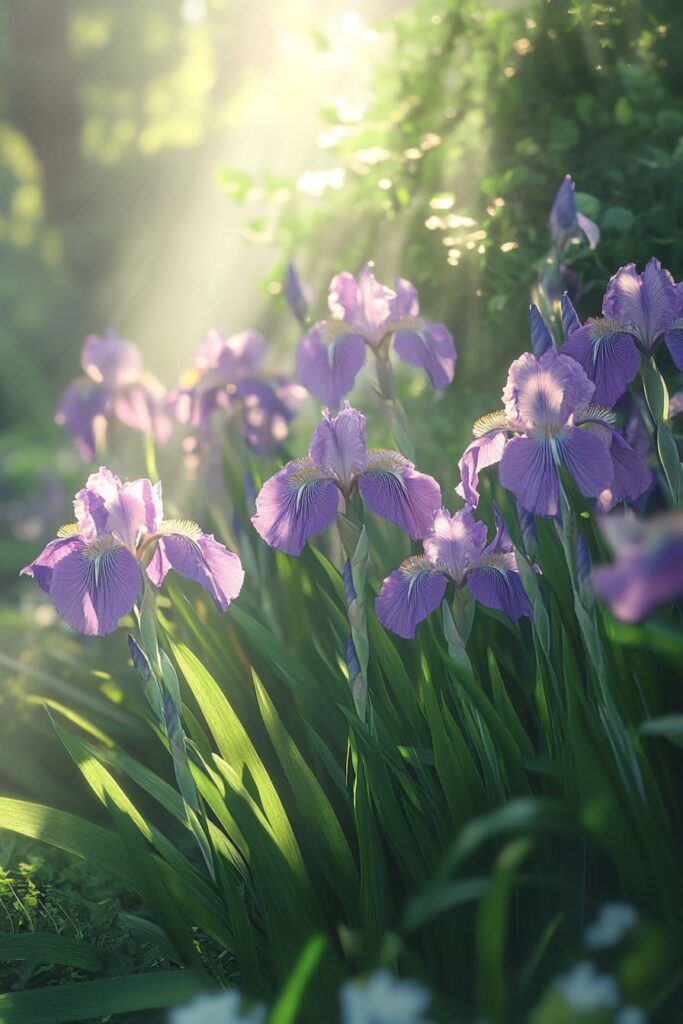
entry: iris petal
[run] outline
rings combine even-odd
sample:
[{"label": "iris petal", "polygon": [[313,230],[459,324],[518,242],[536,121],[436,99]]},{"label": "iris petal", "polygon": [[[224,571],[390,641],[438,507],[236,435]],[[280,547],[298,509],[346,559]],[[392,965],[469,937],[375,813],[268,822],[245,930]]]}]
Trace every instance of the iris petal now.
[{"label": "iris petal", "polygon": [[431,529],[434,513],[441,505],[441,491],[437,482],[431,477],[415,470],[414,465],[397,452],[390,450],[369,451],[365,469],[359,477],[358,484],[361,495],[366,505],[376,514],[400,526],[414,539],[424,537]]},{"label": "iris petal", "polygon": [[35,560],[21,570],[20,575],[25,575],[33,577],[44,592],[49,593],[54,568],[62,558],[76,550],[80,549],[83,543],[82,537],[70,535],[53,540],[49,543]]},{"label": "iris petal", "polygon": [[336,484],[322,473],[309,459],[299,459],[289,463],[264,484],[256,500],[256,513],[252,518],[253,525],[262,538],[270,545],[291,555],[299,555],[309,537],[319,533],[334,522],[338,510],[339,494]]},{"label": "iris petal", "polygon": [[67,386],[60,397],[55,413],[55,421],[73,436],[80,454],[87,461],[94,459],[96,452],[95,423],[98,417],[108,418],[112,408],[113,401],[110,389],[93,383],[89,378],[79,377]]},{"label": "iris petal", "polygon": [[82,538],[73,538],[71,549],[54,565],[49,593],[57,611],[73,628],[86,635],[104,635],[114,631],[120,618],[132,610],[140,589],[141,581],[139,564],[132,553],[113,539],[104,538],[94,544],[86,544]]},{"label": "iris petal", "polygon": [[469,569],[479,563],[487,538],[486,523],[475,521],[470,508],[466,506],[451,517],[447,509],[439,509],[434,517],[432,530],[424,542],[424,551],[432,565],[447,573],[458,585],[462,584]]},{"label": "iris petal", "polygon": [[550,440],[533,437],[514,437],[508,442],[502,457],[500,467],[500,484],[514,493],[521,505],[529,512],[544,516],[556,516],[559,510],[559,480]]},{"label": "iris petal", "polygon": [[506,566],[482,566],[469,573],[467,580],[467,587],[475,598],[483,605],[503,612],[514,622],[524,616],[531,618],[533,614],[529,600],[522,585],[518,572]]},{"label": "iris petal", "polygon": [[616,320],[626,329],[636,335],[645,351],[651,353],[658,336],[670,326],[676,318],[678,302],[674,282],[669,272],[662,268],[659,261],[654,258],[648,262],[642,275],[638,273],[633,263],[620,268],[610,281],[603,302],[603,314],[608,318]]},{"label": "iris petal", "polygon": [[99,471],[89,476],[83,489],[76,494],[74,508],[77,521],[86,539],[92,541],[105,534],[113,533],[124,545],[133,551],[141,533],[154,531],[163,516],[161,483],[153,484],[147,479],[143,478],[123,484],[118,477],[105,467],[100,467]]},{"label": "iris petal", "polygon": [[587,375],[595,383],[594,401],[611,408],[625,391],[638,372],[640,356],[632,336],[620,329],[617,323],[604,320],[592,320],[571,335],[560,352],[580,363]]},{"label": "iris petal", "polygon": [[315,430],[312,437],[309,454],[312,462],[322,470],[324,474],[337,479],[343,490],[348,491],[355,474],[363,469],[367,460],[367,452],[365,440],[365,416],[345,402],[344,407],[336,416],[331,416],[329,410],[325,410],[322,421]]},{"label": "iris petal", "polygon": [[572,427],[563,433],[557,442],[558,456],[565,465],[584,497],[598,497],[604,489],[612,486],[614,479],[614,469],[608,448],[598,434],[578,427]]},{"label": "iris petal", "polygon": [[365,341],[359,333],[354,333],[352,329],[342,321],[324,321],[315,325],[300,342],[296,354],[296,365],[299,378],[310,394],[319,399],[332,408],[337,408],[344,396],[350,392],[365,361]]},{"label": "iris petal", "polygon": [[406,560],[400,567],[385,578],[375,604],[375,609],[378,620],[386,627],[398,635],[408,639],[414,638],[417,624],[437,608],[444,596],[447,585],[447,579],[441,572],[435,571],[428,559],[422,555]]},{"label": "iris petal", "polygon": [[594,391],[594,385],[587,377],[582,367],[574,360],[553,350],[549,350],[539,359],[527,352],[511,364],[503,395],[505,409],[509,419],[525,429],[537,427],[543,429],[549,425],[564,426],[575,409],[590,402]]},{"label": "iris petal", "polygon": [[643,521],[616,515],[605,518],[600,525],[607,539],[615,548],[617,559],[614,565],[598,568],[594,575],[595,587],[601,597],[609,603],[615,616],[626,622],[639,622],[657,607],[683,593],[683,515],[679,512],[671,512]]},{"label": "iris petal", "polygon": [[433,387],[437,389],[444,389],[453,381],[456,361],[456,352],[451,334],[443,324],[421,321],[417,321],[414,327],[403,326],[400,320],[396,326],[393,344],[397,355],[405,362],[426,372]]},{"label": "iris petal", "polygon": [[148,568],[148,574],[154,583],[159,587],[169,569],[173,569],[184,577],[200,584],[211,596],[219,609],[225,613],[231,603],[240,593],[245,575],[239,558],[211,535],[203,533],[197,525],[188,521],[171,520],[160,525],[156,552]]},{"label": "iris petal", "polygon": [[504,430],[490,432],[479,437],[468,446],[458,464],[461,477],[461,481],[456,488],[456,492],[469,504],[476,508],[479,501],[479,493],[478,488],[480,471],[499,462],[502,456],[509,438]]},{"label": "iris petal", "polygon": [[634,502],[648,491],[653,482],[652,475],[642,455],[633,449],[618,431],[612,430],[611,443],[609,452],[612,460],[614,476],[612,485],[601,493],[599,503],[604,510],[608,511],[621,501]]}]

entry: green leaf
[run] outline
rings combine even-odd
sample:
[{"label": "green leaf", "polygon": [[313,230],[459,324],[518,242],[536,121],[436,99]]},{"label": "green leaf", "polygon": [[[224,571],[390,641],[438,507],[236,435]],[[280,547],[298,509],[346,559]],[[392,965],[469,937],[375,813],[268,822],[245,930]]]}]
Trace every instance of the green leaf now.
[{"label": "green leaf", "polygon": [[0,828],[42,841],[88,861],[106,872],[131,882],[132,874],[127,864],[123,845],[115,833],[70,813],[35,803],[0,797]]},{"label": "green leaf", "polygon": [[64,965],[91,972],[101,969],[105,963],[106,955],[102,949],[95,947],[84,941],[53,933],[29,932],[0,937],[0,962],[9,962],[15,960],[28,960],[40,963]]},{"label": "green leaf", "polygon": [[255,784],[265,814],[271,826],[278,846],[304,889],[308,888],[308,879],[301,853],[283,804],[267,770],[242,723],[215,680],[191,651],[182,644],[173,644],[173,652],[179,667],[195,697],[221,755],[226,762],[239,770],[240,775],[247,771]]},{"label": "green leaf", "polygon": [[0,995],[0,1020],[5,1024],[64,1024],[119,1014],[171,1007],[190,1000],[206,988],[206,980],[188,971],[164,971],[57,986],[30,991]]},{"label": "green leaf", "polygon": [[515,840],[504,847],[497,858],[489,888],[478,908],[476,927],[478,1010],[487,1018],[501,1023],[505,1017],[507,998],[507,979],[505,959],[510,903],[515,877],[522,862],[530,851],[533,844],[527,837]]},{"label": "green leaf", "polygon": [[357,898],[358,876],[352,853],[337,817],[325,792],[283,724],[274,705],[257,675],[253,672],[254,684],[262,716],[280,763],[297,798],[297,806],[308,841],[304,849],[339,894],[345,907],[351,907]]},{"label": "green leaf", "polygon": [[678,747],[683,747],[683,714],[671,714],[650,719],[640,724],[639,731],[642,735],[653,737],[664,737]]},{"label": "green leaf", "polygon": [[327,941],[324,935],[314,935],[303,951],[284,989],[275,1004],[268,1018],[268,1024],[294,1024],[301,1019],[300,1009],[305,992],[319,964],[326,947]]}]

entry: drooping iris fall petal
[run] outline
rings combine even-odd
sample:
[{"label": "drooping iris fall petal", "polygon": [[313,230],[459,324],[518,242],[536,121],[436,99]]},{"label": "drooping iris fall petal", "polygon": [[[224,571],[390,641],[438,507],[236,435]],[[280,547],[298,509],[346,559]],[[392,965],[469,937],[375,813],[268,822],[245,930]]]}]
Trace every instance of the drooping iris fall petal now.
[{"label": "drooping iris fall petal", "polygon": [[334,481],[325,476],[309,459],[299,459],[289,463],[264,484],[256,500],[256,513],[252,520],[255,529],[269,545],[292,555],[300,554],[308,538],[322,531],[334,522],[339,504],[339,492]]},{"label": "drooping iris fall petal", "polygon": [[[501,557],[495,565],[483,566],[473,569],[467,577],[467,587],[476,600],[487,607],[501,611],[516,623],[520,617],[534,617],[531,605],[522,585],[518,572],[504,563]],[[512,556],[507,556],[508,562]]]},{"label": "drooping iris fall petal", "polygon": [[54,565],[49,587],[49,593],[57,611],[72,627],[87,636],[104,635],[114,631],[120,618],[132,611],[141,586],[141,576],[139,563],[131,551],[106,536],[91,543],[85,543],[82,538],[75,538],[71,548]]},{"label": "drooping iris fall petal", "polygon": [[514,493],[523,508],[532,513],[544,516],[557,516],[559,509],[559,479],[550,441],[535,437],[519,436],[511,439],[506,447],[501,460],[499,473],[501,485]]},{"label": "drooping iris fall petal", "polygon": [[595,385],[594,400],[610,409],[625,391],[638,372],[640,356],[632,336],[621,329],[616,322],[604,320],[593,320],[571,334],[561,350],[562,354],[570,357],[580,363],[586,374]]},{"label": "drooping iris fall petal", "polygon": [[315,325],[300,342],[296,354],[297,373],[302,384],[312,395],[332,408],[338,408],[344,396],[352,390],[357,376],[364,364],[366,344],[362,336],[352,331],[341,321],[326,321]]},{"label": "drooping iris fall petal", "polygon": [[456,352],[451,334],[443,324],[419,321],[412,327],[404,320],[399,320],[392,344],[396,353],[407,364],[425,371],[433,387],[438,390],[444,390],[453,380],[456,362]]},{"label": "drooping iris fall petal", "polygon": [[417,624],[424,619],[438,607],[446,591],[447,579],[443,574],[435,570],[427,556],[416,556],[405,561],[400,567],[385,578],[375,604],[375,609],[378,620],[387,628],[398,635],[407,639],[414,638]]},{"label": "drooping iris fall petal", "polygon": [[230,604],[240,593],[245,575],[239,558],[211,535],[203,533],[196,523],[179,520],[169,520],[161,524],[158,530],[157,548],[147,570],[149,577],[158,588],[171,568],[181,575],[202,585],[222,612],[226,612]]},{"label": "drooping iris fall petal", "polygon": [[400,526],[414,539],[422,538],[431,527],[435,510],[441,506],[441,491],[439,485],[431,476],[418,472],[412,463],[399,453],[391,450],[375,450],[368,453],[366,465],[358,480],[358,486],[364,502],[374,513]]}]

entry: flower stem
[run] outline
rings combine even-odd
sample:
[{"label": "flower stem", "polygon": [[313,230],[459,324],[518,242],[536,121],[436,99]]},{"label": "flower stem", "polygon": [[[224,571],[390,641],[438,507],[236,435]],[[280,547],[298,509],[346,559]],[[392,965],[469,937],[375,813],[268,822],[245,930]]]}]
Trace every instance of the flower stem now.
[{"label": "flower stem", "polygon": [[346,558],[343,571],[344,584],[347,604],[347,614],[351,632],[347,647],[347,661],[350,687],[356,709],[361,720],[366,721],[368,712],[368,685],[367,681],[369,650],[365,596],[368,561],[368,543],[366,530],[362,522],[362,513],[349,504],[347,511],[352,515],[339,515],[337,521],[342,544]]},{"label": "flower stem", "polygon": [[158,482],[159,477],[156,454],[156,447],[154,438],[151,431],[145,434],[144,443],[145,463],[148,476],[152,483]]},{"label": "flower stem", "polygon": [[449,654],[459,669],[466,673],[468,677],[473,678],[473,672],[470,660],[466,650],[466,645],[469,638],[472,626],[475,607],[475,603],[465,589],[456,588],[454,597],[451,607],[445,600],[442,604],[444,632]]},{"label": "flower stem", "polygon": [[181,718],[182,704],[178,679],[174,667],[159,643],[156,597],[151,587],[145,582],[142,601],[136,611],[140,631],[141,647],[130,637],[129,644],[136,671],[143,684],[145,695],[162,731],[166,737],[173,764],[176,780],[183,802],[188,823],[194,835],[211,877],[215,879],[213,859],[205,824],[203,812],[189,762],[185,735]]},{"label": "flower stem", "polygon": [[578,567],[577,558],[579,540],[576,516],[564,487],[560,481],[561,523],[557,525],[571,582],[574,599],[574,609],[585,648],[592,664],[600,687],[604,686],[606,675],[606,659],[603,645],[598,628],[592,591],[581,578]]},{"label": "flower stem", "polygon": [[387,425],[398,448],[409,460],[414,461],[415,451],[405,412],[396,395],[394,371],[390,361],[388,349],[376,353],[377,367],[378,390],[384,406]]},{"label": "flower stem", "polygon": [[658,456],[668,488],[671,503],[675,507],[683,507],[683,476],[678,446],[668,426],[669,406],[669,396],[666,384],[656,365],[654,358],[644,358],[641,365],[641,376],[645,398],[655,426],[655,439]]}]

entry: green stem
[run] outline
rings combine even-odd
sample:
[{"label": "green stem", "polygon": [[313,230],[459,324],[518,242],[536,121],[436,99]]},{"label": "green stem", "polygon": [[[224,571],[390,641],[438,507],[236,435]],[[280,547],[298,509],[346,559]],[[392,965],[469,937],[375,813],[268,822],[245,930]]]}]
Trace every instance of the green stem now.
[{"label": "green stem", "polygon": [[146,664],[140,664],[141,659],[134,659],[139,678],[143,681],[145,695],[166,738],[173,763],[175,777],[183,802],[188,823],[195,837],[211,877],[215,879],[213,859],[207,833],[205,818],[188,759],[186,739],[181,720],[182,705],[179,682],[174,667],[159,642],[156,596],[151,587],[145,582],[142,603],[136,608],[143,654]]},{"label": "green stem", "polygon": [[347,605],[347,615],[351,631],[350,646],[347,659],[350,687],[356,709],[361,720],[366,721],[368,714],[368,677],[369,647],[365,598],[368,561],[368,545],[367,534],[362,519],[362,506],[349,500],[346,514],[340,514],[337,519],[339,532],[346,559],[344,567],[344,583]]},{"label": "green stem", "polygon": [[666,384],[652,356],[650,359],[643,358],[641,365],[641,376],[645,398],[655,426],[655,443],[659,459],[667,485],[671,504],[675,507],[683,507],[683,476],[678,446],[668,426],[669,406],[669,396]]},{"label": "green stem", "polygon": [[447,643],[449,655],[460,671],[466,674],[467,678],[474,679],[473,669],[466,648],[472,626],[475,607],[474,601],[464,588],[456,588],[451,607],[445,600],[442,604],[444,635]]},{"label": "green stem", "polygon": [[152,483],[158,482],[159,477],[156,454],[156,447],[153,434],[151,431],[145,434],[144,444],[145,464],[148,477]]},{"label": "green stem", "polygon": [[387,425],[400,452],[413,462],[415,457],[415,450],[405,412],[396,396],[394,371],[389,358],[389,348],[384,346],[376,353],[377,363],[377,374],[379,394],[384,407]]},{"label": "green stem", "polygon": [[592,592],[583,585],[578,572],[577,561],[578,528],[575,514],[563,485],[560,481],[561,526],[557,525],[571,582],[574,600],[574,608],[583,642],[592,664],[600,688],[604,687],[606,676],[606,659],[603,644],[599,632]]}]

